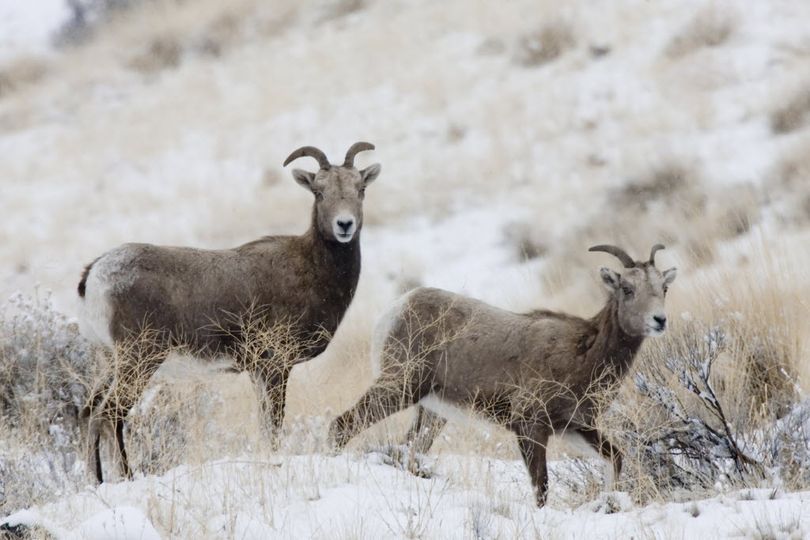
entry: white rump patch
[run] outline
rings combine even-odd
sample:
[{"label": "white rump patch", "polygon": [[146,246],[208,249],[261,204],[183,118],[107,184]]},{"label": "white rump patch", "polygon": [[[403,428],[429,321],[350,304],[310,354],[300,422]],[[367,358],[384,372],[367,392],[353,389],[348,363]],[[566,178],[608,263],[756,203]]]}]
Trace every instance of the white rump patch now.
[{"label": "white rump patch", "polygon": [[134,280],[134,274],[130,268],[131,262],[135,254],[135,250],[133,246],[124,245],[107,253],[94,263],[89,272],[86,283],[85,297],[80,300],[79,315],[80,329],[83,335],[91,341],[97,344],[112,348],[114,344],[110,329],[110,324],[112,316],[112,309],[109,296],[111,290],[131,284]]},{"label": "white rump patch", "polygon": [[416,289],[414,289],[404,294],[395,301],[387,311],[378,319],[373,332],[371,344],[370,355],[372,375],[374,380],[378,379],[382,372],[382,359],[385,344],[394,326],[408,303],[410,297]]}]

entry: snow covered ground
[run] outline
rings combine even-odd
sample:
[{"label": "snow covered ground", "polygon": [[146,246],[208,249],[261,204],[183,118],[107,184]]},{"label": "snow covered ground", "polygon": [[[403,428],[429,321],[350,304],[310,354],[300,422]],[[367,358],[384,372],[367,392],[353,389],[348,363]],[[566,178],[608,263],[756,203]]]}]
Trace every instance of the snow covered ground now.
[{"label": "snow covered ground", "polygon": [[[806,512],[810,492],[784,493],[777,489],[743,490],[708,499],[635,507],[624,492],[606,492],[577,508],[535,508],[522,462],[444,455],[433,466],[433,478],[419,478],[384,463],[385,454],[371,453],[363,456],[277,455],[267,459],[244,458],[218,460],[197,467],[181,466],[162,475],[94,488],[32,510],[25,510],[8,517],[7,523],[36,525],[61,538],[80,538],[85,540],[179,538],[324,538],[529,538],[804,538],[810,530],[810,515]],[[551,472],[552,484],[559,474],[571,473],[553,462]]]},{"label": "snow covered ground", "polygon": [[[363,455],[277,455],[259,460],[252,456],[219,460],[196,467],[181,466],[160,476],[91,488],[42,507],[13,514],[7,522],[41,527],[59,538],[94,540],[152,539],[169,537],[262,539],[407,538],[446,539],[489,538],[587,538],[614,539],[637,538],[805,538],[810,531],[810,492],[784,493],[778,489],[756,489],[733,492],[712,498],[635,507],[624,492],[605,492],[576,508],[535,508],[523,462],[445,455],[432,464],[433,478],[420,478],[384,463],[386,455],[374,452]],[[572,472],[552,462],[551,479]]]},{"label": "snow covered ground", "polygon": [[38,0],[34,2],[21,2],[17,0],[0,0],[0,61],[5,61],[21,54],[47,54],[50,50],[51,38],[60,25],[64,23],[68,13],[67,4],[62,0]]},{"label": "snow covered ground", "polygon": [[[383,174],[368,191],[363,242],[364,271],[354,304],[327,354],[295,370],[290,388],[291,419],[342,410],[365,388],[370,376],[364,349],[374,317],[401,291],[420,283],[462,292],[510,309],[553,307],[588,316],[601,300],[593,275],[603,260],[585,253],[591,242],[616,241],[640,253],[659,240],[669,245],[659,258],[681,269],[669,300],[672,312],[686,320],[702,317],[701,307],[734,303],[733,286],[754,290],[764,279],[774,282],[773,303],[733,313],[746,321],[762,313],[807,314],[810,194],[810,101],[802,97],[810,80],[810,3],[800,0],[759,2],[691,0],[590,2],[520,0],[515,2],[319,0],[157,2],[106,24],[84,45],[56,50],[50,46],[67,13],[63,0],[0,1],[0,298],[50,288],[60,312],[75,315],[75,287],[83,264],[126,240],[216,248],[236,245],[265,234],[301,232],[308,223],[311,196],[296,185],[280,161],[302,143],[320,145],[335,162],[354,140],[370,140],[378,150],[358,157],[359,164],[382,162]],[[682,494],[678,500],[634,507],[628,494],[562,490],[560,479],[571,472],[570,461],[555,463],[549,508],[534,509],[527,476],[507,437],[489,439],[470,428],[464,447],[442,444],[431,479],[417,478],[385,464],[380,453],[328,456],[316,453],[234,453],[197,463],[192,460],[163,474],[94,488],[78,484],[11,516],[11,521],[39,525],[61,538],[305,538],[555,538],[704,537],[800,538],[810,534],[807,492],[788,493],[777,487],[716,494]],[[791,319],[806,378],[810,316]],[[243,380],[225,384],[238,412],[253,398]],[[0,435],[0,449],[16,444]]]}]

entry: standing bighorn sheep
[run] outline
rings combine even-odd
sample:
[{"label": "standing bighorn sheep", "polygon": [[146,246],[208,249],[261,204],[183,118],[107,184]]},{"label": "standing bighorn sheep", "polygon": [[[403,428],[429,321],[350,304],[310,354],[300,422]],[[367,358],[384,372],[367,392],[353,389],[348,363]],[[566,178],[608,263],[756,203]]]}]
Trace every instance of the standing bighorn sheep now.
[{"label": "standing bighorn sheep", "polygon": [[[622,275],[605,267],[599,271],[610,295],[603,309],[590,320],[545,310],[521,314],[506,311],[467,297],[438,289],[420,288],[407,293],[377,324],[372,345],[372,360],[378,379],[353,408],[338,417],[330,427],[330,436],[338,450],[368,425],[417,403],[444,418],[459,408],[471,410],[507,427],[517,435],[520,450],[531,477],[539,507],[545,504],[547,489],[546,445],[551,434],[579,435],[602,456],[612,461],[615,476],[621,471],[621,453],[593,427],[596,411],[596,392],[620,381],[630,368],[634,358],[646,336],[660,336],[666,328],[664,297],[677,272],[674,268],[661,272],[655,267],[654,258],[661,245],[654,246],[647,261],[635,262],[619,247],[602,245],[589,248],[617,256],[627,270]],[[424,428],[425,417],[420,410],[412,435]]]},{"label": "standing bighorn sheep", "polygon": [[[292,152],[283,165],[303,156],[315,157],[321,167],[317,174],[295,168],[291,173],[298,183],[312,192],[315,198],[310,229],[301,236],[268,236],[232,249],[205,250],[182,247],[163,247],[146,244],[126,244],[111,250],[86,267],[78,287],[85,335],[110,351],[148,331],[147,344],[127,349],[127,354],[120,354],[115,375],[94,390],[82,415],[87,419],[88,465],[99,482],[103,481],[99,449],[102,426],[113,427],[123,475],[131,476],[124,443],[124,417],[143,392],[144,386],[173,348],[180,347],[200,357],[231,356],[237,369],[248,371],[259,390],[263,419],[273,433],[279,430],[283,421],[286,386],[292,365],[315,357],[326,348],[353,298],[361,270],[360,231],[363,221],[362,204],[366,187],[381,173],[379,163],[358,171],[353,164],[356,153],[375,148],[371,143],[359,142],[351,146],[342,165],[331,165],[323,151],[307,145]],[[247,358],[239,342],[243,336],[241,324],[249,317],[258,317],[260,326],[267,328],[279,323],[294,325],[296,342],[303,344],[292,362],[274,360],[274,350],[264,351],[259,361]]]}]

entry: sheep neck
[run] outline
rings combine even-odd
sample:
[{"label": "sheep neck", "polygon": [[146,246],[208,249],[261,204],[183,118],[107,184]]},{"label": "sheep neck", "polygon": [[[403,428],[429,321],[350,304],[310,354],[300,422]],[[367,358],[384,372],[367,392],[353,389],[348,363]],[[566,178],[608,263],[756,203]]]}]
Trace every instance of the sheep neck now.
[{"label": "sheep neck", "polygon": [[336,300],[345,310],[352,300],[359,278],[361,264],[360,233],[359,229],[350,242],[342,243],[326,238],[317,225],[317,214],[313,211],[311,226],[302,239],[312,257],[313,268],[318,269],[321,278],[327,286],[324,290]]},{"label": "sheep neck", "polygon": [[618,315],[618,300],[612,295],[606,305],[591,321],[598,331],[587,353],[588,358],[592,361],[596,371],[603,373],[611,380],[621,379],[629,370],[640,347],[644,340],[644,336],[633,336],[628,334],[621,328]]}]

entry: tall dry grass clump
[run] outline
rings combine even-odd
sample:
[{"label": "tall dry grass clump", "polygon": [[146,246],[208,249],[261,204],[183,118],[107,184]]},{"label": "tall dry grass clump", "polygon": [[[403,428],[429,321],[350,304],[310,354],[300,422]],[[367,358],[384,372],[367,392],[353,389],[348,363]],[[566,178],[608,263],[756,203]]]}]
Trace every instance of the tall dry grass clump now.
[{"label": "tall dry grass clump", "polygon": [[77,466],[80,459],[78,430],[80,409],[87,395],[87,388],[82,382],[92,369],[92,351],[79,334],[77,325],[55,310],[49,294],[38,293],[34,297],[15,295],[0,309],[0,429],[5,434],[0,446],[0,514],[31,505],[74,488],[80,477]]}]

